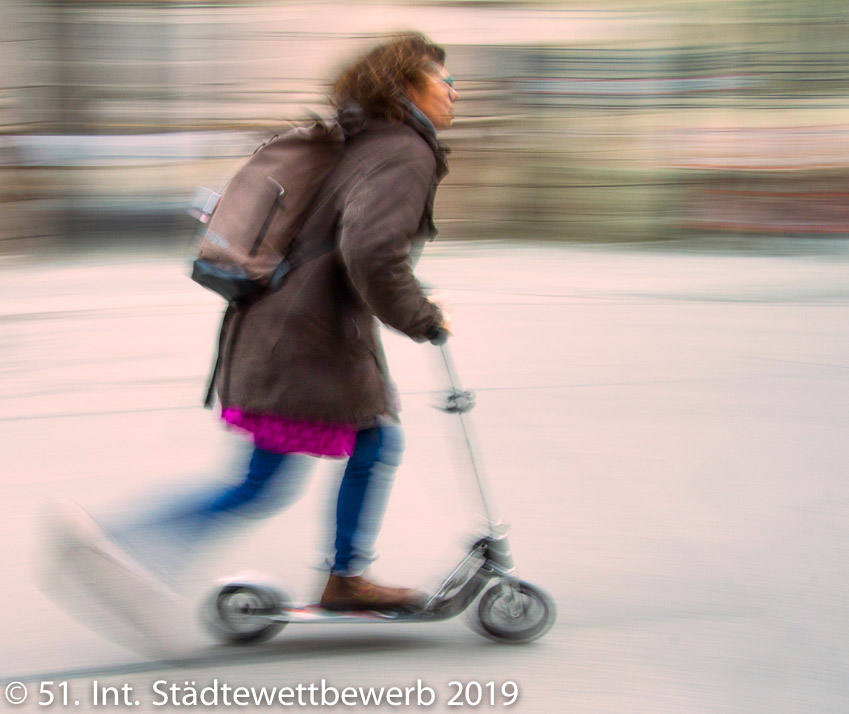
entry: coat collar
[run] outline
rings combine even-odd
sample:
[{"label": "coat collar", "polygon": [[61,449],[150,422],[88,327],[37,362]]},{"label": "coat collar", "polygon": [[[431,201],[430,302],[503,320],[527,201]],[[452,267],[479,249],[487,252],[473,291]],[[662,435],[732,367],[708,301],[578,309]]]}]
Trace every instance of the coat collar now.
[{"label": "coat collar", "polygon": [[437,163],[436,175],[439,182],[448,172],[447,157],[451,149],[437,139],[436,130],[431,122],[421,111],[418,107],[405,98],[401,100],[407,109],[405,117],[405,123],[417,131],[428,144],[434,153]]},{"label": "coat collar", "polygon": [[[437,139],[436,131],[429,119],[413,104],[405,98],[403,102],[407,111],[404,118],[404,123],[414,129],[428,144],[432,150],[436,159],[436,175],[439,182],[448,172],[447,157],[451,149]],[[347,140],[351,138],[365,129],[369,122],[368,118],[359,105],[351,103],[340,109],[338,113],[338,121]]]}]

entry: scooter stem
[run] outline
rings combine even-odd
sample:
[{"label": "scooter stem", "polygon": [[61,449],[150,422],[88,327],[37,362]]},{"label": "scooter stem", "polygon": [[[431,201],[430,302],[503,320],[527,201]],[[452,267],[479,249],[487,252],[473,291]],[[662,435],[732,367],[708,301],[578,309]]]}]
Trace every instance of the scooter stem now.
[{"label": "scooter stem", "polygon": [[445,366],[451,391],[447,401],[445,411],[457,413],[464,439],[466,443],[470,462],[478,488],[484,513],[490,533],[495,537],[503,537],[506,528],[504,523],[497,517],[492,496],[487,484],[483,467],[477,454],[476,443],[471,425],[464,418],[464,414],[472,409],[474,405],[474,398],[471,392],[467,392],[462,389],[451,355],[445,343],[438,344]]}]

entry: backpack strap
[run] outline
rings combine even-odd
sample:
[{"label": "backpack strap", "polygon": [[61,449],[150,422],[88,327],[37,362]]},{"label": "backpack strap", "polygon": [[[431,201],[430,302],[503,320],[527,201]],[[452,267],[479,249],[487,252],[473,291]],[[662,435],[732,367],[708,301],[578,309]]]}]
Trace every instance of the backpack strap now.
[{"label": "backpack strap", "polygon": [[204,408],[211,409],[213,405],[215,396],[215,390],[219,375],[224,352],[224,348],[230,326],[236,317],[238,310],[237,304],[229,303],[224,313],[220,324],[214,365],[207,381],[207,387],[203,404]]}]

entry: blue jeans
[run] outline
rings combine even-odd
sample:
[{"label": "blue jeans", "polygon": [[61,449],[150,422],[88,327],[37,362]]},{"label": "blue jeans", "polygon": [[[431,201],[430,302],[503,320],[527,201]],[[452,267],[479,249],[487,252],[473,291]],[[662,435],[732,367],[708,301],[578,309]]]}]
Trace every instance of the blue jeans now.
[{"label": "blue jeans", "polygon": [[[272,515],[291,503],[299,489],[304,459],[299,455],[274,453],[254,447],[243,480],[233,485],[191,496],[176,503],[135,525],[112,530],[111,535],[135,557],[167,580],[174,581],[184,571],[200,545],[226,532],[227,526],[246,519],[257,519]],[[374,557],[374,546],[382,521],[395,473],[403,451],[403,432],[397,425],[381,425],[358,432],[353,452],[347,463],[340,485],[336,507],[335,557],[331,569],[333,573],[345,575],[362,574]]]}]

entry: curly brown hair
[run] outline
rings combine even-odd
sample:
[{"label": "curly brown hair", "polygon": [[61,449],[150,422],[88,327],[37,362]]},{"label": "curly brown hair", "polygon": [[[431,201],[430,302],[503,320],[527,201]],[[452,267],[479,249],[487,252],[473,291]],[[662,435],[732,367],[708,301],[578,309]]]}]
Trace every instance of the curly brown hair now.
[{"label": "curly brown hair", "polygon": [[403,119],[406,110],[404,102],[406,84],[421,86],[425,74],[434,69],[433,65],[444,66],[446,53],[443,48],[435,44],[422,33],[397,33],[390,42],[375,47],[342,71],[333,84],[330,101],[339,111],[352,104],[359,105],[367,116],[399,121]]}]

